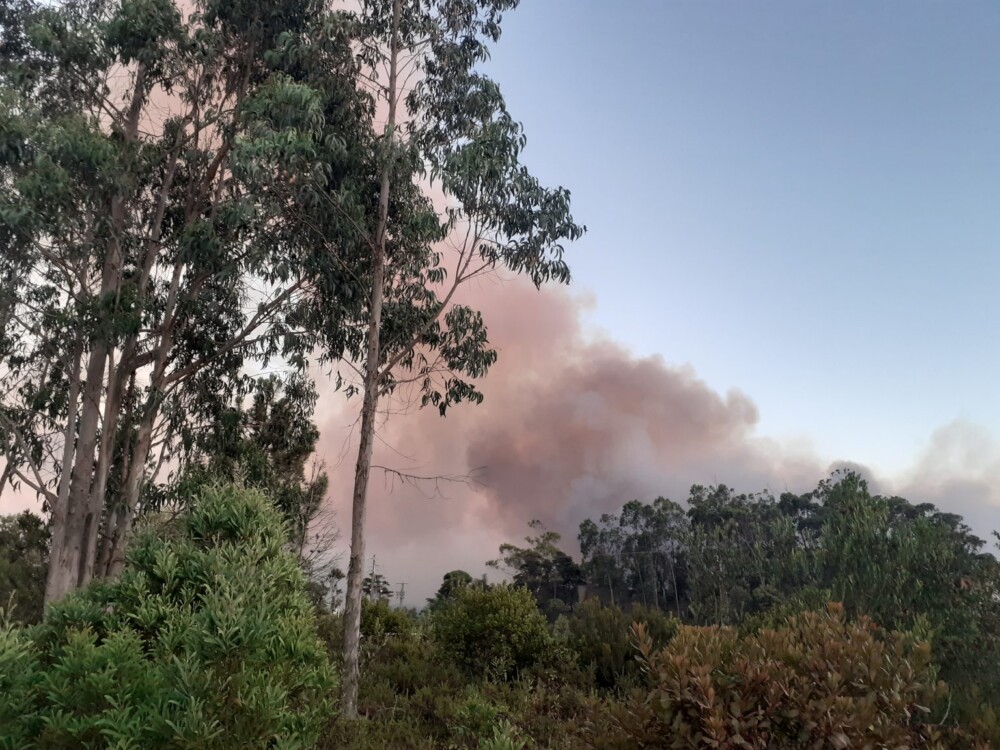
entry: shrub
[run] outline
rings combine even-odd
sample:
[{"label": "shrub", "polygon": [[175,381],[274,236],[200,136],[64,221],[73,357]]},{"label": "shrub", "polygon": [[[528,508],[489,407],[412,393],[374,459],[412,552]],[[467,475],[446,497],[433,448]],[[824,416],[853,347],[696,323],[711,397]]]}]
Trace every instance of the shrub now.
[{"label": "shrub", "polygon": [[6,610],[9,618],[25,624],[38,623],[42,618],[49,543],[49,530],[41,517],[26,511],[16,516],[0,516],[0,607]]},{"label": "shrub", "polygon": [[635,631],[643,665],[651,677],[652,689],[618,721],[628,746],[655,748],[722,747],[932,747],[932,729],[917,722],[945,688],[935,680],[928,646],[903,633],[882,633],[866,618],[848,623],[840,605],[830,605],[826,612],[804,614],[790,619],[785,627],[742,637],[733,629],[724,627],[682,627],[666,649],[655,650],[641,625]]},{"label": "shrub", "polygon": [[51,607],[43,624],[30,630],[5,629],[0,637],[0,746],[27,750],[35,748],[193,748],[217,750],[257,747],[310,747],[327,712],[326,697],[331,688],[331,673],[305,590],[305,582],[293,556],[284,550],[284,530],[279,514],[261,494],[232,488],[206,488],[188,514],[170,527],[147,531],[135,544],[127,568],[116,582],[90,587]]},{"label": "shrub", "polygon": [[544,616],[539,612],[532,594],[527,589],[503,584],[490,587],[462,587],[433,615],[431,633],[443,652],[471,674],[494,676],[505,679],[540,662],[553,646]]},{"label": "shrub", "polygon": [[639,671],[635,652],[631,641],[630,627],[633,622],[642,623],[654,646],[664,647],[676,631],[679,623],[658,610],[636,606],[628,613],[615,606],[604,606],[597,598],[587,600],[575,608],[571,614],[560,619],[559,628],[567,645],[575,655],[581,668],[592,671],[597,688],[614,689],[621,685],[624,678],[635,676]]},{"label": "shrub", "polygon": [[391,607],[386,600],[366,600],[362,601],[361,630],[362,637],[373,639],[379,639],[386,636],[403,637],[410,635],[414,627],[414,621],[406,610]]}]

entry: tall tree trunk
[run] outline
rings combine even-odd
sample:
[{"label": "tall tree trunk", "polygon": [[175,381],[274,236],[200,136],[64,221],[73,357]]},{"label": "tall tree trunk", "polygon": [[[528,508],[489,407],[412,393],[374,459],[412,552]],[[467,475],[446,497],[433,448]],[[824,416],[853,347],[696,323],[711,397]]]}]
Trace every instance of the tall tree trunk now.
[{"label": "tall tree trunk", "polygon": [[356,718],[359,676],[359,656],[367,492],[371,466],[376,413],[379,398],[381,346],[380,333],[385,276],[387,227],[396,124],[397,70],[401,0],[394,0],[390,44],[390,68],[388,86],[388,114],[385,132],[386,139],[380,186],[378,224],[373,248],[372,285],[359,446],[352,503],[351,549],[345,602],[343,651],[344,665],[342,688],[341,716],[351,719]]},{"label": "tall tree trunk", "polygon": [[53,517],[64,509],[69,492],[71,474],[75,449],[77,422],[79,414],[79,403],[81,379],[82,350],[83,345],[81,340],[75,345],[69,377],[70,382],[67,403],[67,413],[66,426],[64,432],[64,445],[60,471],[60,479],[55,502],[51,510]]},{"label": "tall tree trunk", "polygon": [[674,557],[671,555],[670,562],[670,568],[676,608],[677,616],[679,620],[681,616],[681,611],[679,594]]},{"label": "tall tree trunk", "polygon": [[152,439],[155,413],[151,408],[144,416],[139,428],[135,446],[130,457],[128,471],[122,494],[122,506],[117,515],[117,521],[112,533],[112,538],[109,543],[111,547],[105,577],[115,577],[120,573],[124,565],[128,538],[137,507],[146,463],[152,444]]},{"label": "tall tree trunk", "polygon": [[[58,516],[54,515],[52,521],[52,543],[45,595],[46,604],[57,600],[84,583],[93,567],[96,550],[89,542],[94,536],[92,531],[100,522],[102,498],[94,498],[97,437],[105,379],[105,370],[111,351],[106,335],[99,332],[92,342],[85,383],[82,389],[82,406],[79,423],[79,433],[66,502]],[[126,195],[117,193],[110,200],[110,219],[111,233],[108,250],[103,263],[99,296],[100,301],[116,299],[121,289],[124,254],[122,243],[126,222]],[[146,67],[139,62],[124,123],[124,136],[127,141],[137,141],[139,123],[146,90]],[[105,425],[106,429],[113,430],[113,425]]]},{"label": "tall tree trunk", "polygon": [[66,501],[52,516],[52,543],[44,602],[49,603],[58,600],[78,586],[84,542],[88,534],[86,512],[93,479],[101,398],[103,389],[105,364],[107,360],[107,348],[104,342],[97,341],[90,354],[82,396],[79,432]]},{"label": "tall tree trunk", "polygon": [[[113,352],[109,352],[108,361],[107,389],[105,399],[101,433],[94,478],[88,501],[86,516],[90,521],[86,527],[86,536],[83,542],[78,579],[78,586],[84,586],[94,577],[97,564],[98,540],[104,514],[108,480],[115,453],[115,441],[118,432],[119,418],[124,392],[123,388],[124,374],[121,367],[116,367]],[[125,364],[119,359],[119,365]]]},{"label": "tall tree trunk", "polygon": [[106,578],[117,576],[124,566],[128,537],[137,508],[148,457],[152,446],[154,429],[164,390],[169,354],[172,347],[176,310],[174,306],[183,268],[179,265],[175,268],[168,299],[167,310],[162,326],[147,397],[144,403],[135,443],[128,460],[128,467],[121,498],[121,507],[117,515],[116,524],[112,531],[111,552],[105,573]]},{"label": "tall tree trunk", "polygon": [[[112,503],[105,515],[99,541],[98,552],[95,562],[94,577],[104,579],[108,577],[114,552],[115,531],[118,527],[120,517],[124,510],[122,506],[123,498],[120,492],[116,502]],[[126,404],[126,410],[120,422],[121,427],[127,431],[131,430],[136,387],[136,372],[131,368],[128,387],[121,395],[121,401]],[[133,442],[127,434],[122,447],[122,465],[120,469],[123,487],[128,474],[132,455]]]},{"label": "tall tree trunk", "polygon": [[660,582],[657,570],[655,556],[651,548],[649,556],[651,567],[652,584],[653,588],[654,608],[658,610],[660,609],[659,595]]},{"label": "tall tree trunk", "polygon": [[[60,478],[56,498],[52,505],[50,522],[52,530],[50,550],[50,558],[54,560],[62,557],[64,545],[67,520],[68,501],[71,484],[71,476],[74,464],[81,384],[81,371],[83,342],[79,341],[74,351],[67,408],[66,426],[64,432],[64,444],[60,472]],[[45,599],[46,603],[59,597],[57,593],[63,591],[68,582],[62,580],[64,568],[57,569],[55,563],[50,563],[47,573]]]}]

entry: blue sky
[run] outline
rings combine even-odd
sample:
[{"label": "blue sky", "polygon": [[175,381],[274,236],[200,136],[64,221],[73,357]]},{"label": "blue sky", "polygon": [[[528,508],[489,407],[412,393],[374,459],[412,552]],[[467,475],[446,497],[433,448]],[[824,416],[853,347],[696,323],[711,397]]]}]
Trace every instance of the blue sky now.
[{"label": "blue sky", "polygon": [[529,0],[508,17],[487,71],[499,81],[514,115],[524,123],[529,141],[526,160],[539,177],[571,188],[576,216],[589,226],[586,238],[571,248],[575,285],[597,299],[590,323],[641,355],[659,353],[670,363],[690,363],[714,389],[742,389],[759,405],[761,434],[810,442],[824,457],[860,461],[891,473],[908,467],[936,428],[959,418],[1000,434],[1000,251],[1000,4],[981,2],[602,2],[587,0]]}]

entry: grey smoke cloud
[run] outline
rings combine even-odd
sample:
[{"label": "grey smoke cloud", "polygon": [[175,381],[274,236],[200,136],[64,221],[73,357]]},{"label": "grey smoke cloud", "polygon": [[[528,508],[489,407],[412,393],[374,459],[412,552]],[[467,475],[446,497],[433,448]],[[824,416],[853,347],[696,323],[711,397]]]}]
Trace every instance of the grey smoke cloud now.
[{"label": "grey smoke cloud", "polygon": [[[480,573],[501,542],[520,540],[535,517],[562,533],[572,548],[580,520],[616,510],[627,500],[666,496],[683,501],[691,484],[725,483],[741,491],[806,491],[835,468],[850,467],[863,473],[877,492],[893,492],[964,514],[982,536],[1000,524],[1000,450],[986,432],[959,423],[940,429],[913,471],[901,478],[883,477],[864,465],[843,460],[831,463],[807,449],[757,434],[758,409],[749,396],[735,389],[723,394],[711,389],[689,365],[673,366],[660,357],[638,357],[611,341],[589,336],[581,320],[589,302],[561,290],[514,283],[484,283],[467,292],[467,300],[483,310],[500,359],[482,385],[487,400],[480,406],[459,406],[442,419],[431,409],[386,418],[374,462],[423,475],[468,473],[481,468],[480,485],[411,486],[373,474],[368,548],[389,580],[405,580],[416,604],[434,592],[444,572],[458,567]],[[332,476],[333,496],[342,527],[348,527],[354,444],[345,452],[355,411],[337,394],[324,392],[321,402],[321,450],[330,462],[345,457]]]}]

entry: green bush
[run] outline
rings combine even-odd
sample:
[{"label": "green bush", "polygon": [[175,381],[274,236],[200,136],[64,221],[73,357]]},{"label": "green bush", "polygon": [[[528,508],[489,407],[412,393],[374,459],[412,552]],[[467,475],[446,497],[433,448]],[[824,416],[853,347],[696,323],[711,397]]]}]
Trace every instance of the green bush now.
[{"label": "green bush", "polygon": [[114,583],[92,586],[51,607],[43,624],[24,631],[8,626],[0,632],[0,746],[20,750],[51,748],[197,748],[205,750],[233,750],[256,747],[299,748],[311,746],[328,711],[326,700],[332,686],[331,673],[305,590],[305,582],[293,556],[284,550],[284,529],[278,512],[261,494],[233,488],[206,488],[188,514],[173,524],[143,533],[134,546],[126,571]]},{"label": "green bush", "polygon": [[629,682],[640,673],[631,637],[631,624],[640,621],[656,647],[664,647],[677,630],[678,621],[658,610],[635,606],[627,613],[615,606],[606,606],[594,597],[585,601],[560,620],[557,627],[564,641],[576,657],[581,668],[592,671],[596,686],[603,689],[615,689]]},{"label": "green bush", "polygon": [[617,719],[626,747],[665,748],[716,747],[954,747],[953,740],[945,744],[941,730],[926,723],[928,708],[946,688],[936,681],[928,646],[903,633],[883,633],[865,617],[849,623],[839,605],[830,605],[826,612],[805,614],[791,618],[784,627],[743,636],[730,627],[682,627],[666,649],[655,650],[640,625],[635,629],[642,661],[652,680],[651,690]]},{"label": "green bush", "polygon": [[546,657],[553,645],[544,616],[539,612],[532,594],[525,588],[503,584],[490,587],[462,587],[455,591],[452,597],[433,614],[431,631],[442,652],[471,674],[506,679],[521,671],[537,664]]},{"label": "green bush", "polygon": [[26,511],[16,516],[0,516],[0,608],[6,610],[10,619],[26,624],[38,623],[42,618],[49,543],[49,531],[45,522],[41,517]]},{"label": "green bush", "polygon": [[361,633],[364,638],[377,639],[387,637],[404,637],[410,635],[414,627],[414,621],[406,610],[391,607],[386,600],[366,600],[362,601],[361,628]]}]

